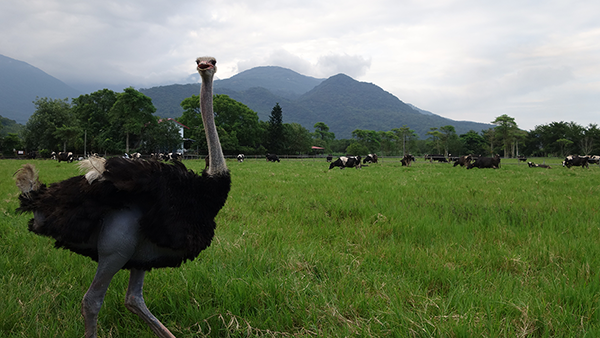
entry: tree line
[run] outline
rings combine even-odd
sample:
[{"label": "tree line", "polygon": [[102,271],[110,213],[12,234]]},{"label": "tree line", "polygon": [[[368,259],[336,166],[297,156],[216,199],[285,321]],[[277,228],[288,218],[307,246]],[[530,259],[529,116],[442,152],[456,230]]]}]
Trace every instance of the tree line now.
[{"label": "tree line", "polygon": [[[495,127],[479,132],[472,130],[459,136],[451,125],[430,128],[426,139],[420,139],[416,133],[406,125],[386,131],[378,131],[357,129],[353,131],[351,139],[337,139],[324,122],[316,122],[313,133],[298,123],[283,123],[283,108],[276,102],[268,121],[259,120],[258,115],[247,106],[224,95],[214,95],[214,115],[224,153],[234,155],[239,153],[261,155],[266,153],[291,154],[331,153],[361,155],[375,153],[385,156],[419,155],[428,154],[459,155],[466,154],[489,155],[498,153],[505,157],[515,157],[519,155],[540,157],[573,154],[600,154],[600,131],[595,124],[583,127],[573,122],[558,122],[537,126],[529,132],[519,129],[515,119],[507,115],[501,115],[491,122]],[[16,149],[24,149],[25,153],[35,151],[45,158],[53,151],[70,151],[80,154],[117,154],[139,152],[143,154],[180,151],[183,147],[189,153],[206,154],[206,144],[200,111],[199,95],[194,95],[182,101],[183,115],[177,119],[163,119],[155,115],[156,110],[150,98],[130,86],[120,93],[105,89],[77,97],[70,102],[66,99],[37,98],[34,102],[36,109],[26,124],[16,132],[14,126],[2,118],[0,128],[0,147],[4,156],[13,156]],[[315,151],[314,146],[321,148]]]}]

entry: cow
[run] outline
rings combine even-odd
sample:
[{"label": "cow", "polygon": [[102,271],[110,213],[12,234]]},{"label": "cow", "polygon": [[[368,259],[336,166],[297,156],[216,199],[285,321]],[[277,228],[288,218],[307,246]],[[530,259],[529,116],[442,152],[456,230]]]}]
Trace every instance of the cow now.
[{"label": "cow", "polygon": [[245,157],[245,155],[243,154],[238,154],[237,157],[238,162],[240,162],[240,163],[244,161]]},{"label": "cow", "polygon": [[378,156],[375,154],[369,154],[364,158],[363,163],[363,164],[370,163],[377,163],[378,159]]},{"label": "cow", "polygon": [[440,162],[444,162],[447,163],[448,161],[444,155],[439,154],[436,154],[432,155],[425,155],[425,160],[430,160],[430,162],[436,161]]},{"label": "cow", "polygon": [[573,166],[580,166],[583,168],[589,168],[589,166],[588,157],[586,156],[572,155],[568,155],[563,162],[563,166],[567,166],[565,167],[570,168]]},{"label": "cow", "polygon": [[406,154],[401,160],[402,166],[411,166],[411,163],[415,161],[415,157],[414,156],[410,154]]},{"label": "cow", "polygon": [[71,152],[60,152],[57,154],[55,154],[55,159],[57,159],[59,163],[62,161],[69,163],[73,162],[73,153]]},{"label": "cow", "polygon": [[588,163],[591,164],[599,164],[600,162],[600,156],[596,155],[590,156],[588,154]]},{"label": "cow", "polygon": [[543,168],[550,169],[552,168],[548,165],[542,164],[536,164],[532,162],[528,162],[529,167],[534,168]]},{"label": "cow", "polygon": [[485,168],[489,168],[498,169],[500,166],[500,156],[501,155],[497,154],[493,157],[480,157],[475,161],[474,162],[467,165],[467,169],[471,169],[475,167],[482,169]]},{"label": "cow", "polygon": [[333,158],[332,154],[328,154],[330,155],[327,155],[326,160],[327,163],[332,162],[332,158]]},{"label": "cow", "polygon": [[335,167],[340,167],[340,169],[343,169],[347,167],[354,167],[358,169],[362,168],[361,167],[361,157],[359,156],[343,156],[341,157],[340,157],[335,161],[330,164],[329,169],[331,169]]},{"label": "cow", "polygon": [[518,157],[518,161],[523,162],[527,161],[527,157],[525,156],[518,156],[517,159]]},{"label": "cow", "polygon": [[462,167],[470,165],[473,159],[472,155],[464,155],[460,157],[455,161],[453,166],[455,167],[458,165],[460,165]]},{"label": "cow", "polygon": [[267,153],[266,158],[267,161],[274,162],[280,162],[280,161],[279,157],[275,154],[273,154]]}]

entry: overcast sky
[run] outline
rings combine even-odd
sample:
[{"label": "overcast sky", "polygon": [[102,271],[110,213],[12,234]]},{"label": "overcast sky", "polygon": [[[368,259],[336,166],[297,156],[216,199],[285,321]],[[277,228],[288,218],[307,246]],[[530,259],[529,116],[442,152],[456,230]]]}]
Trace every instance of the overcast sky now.
[{"label": "overcast sky", "polygon": [[573,121],[583,126],[600,121],[600,1],[454,0],[403,1],[305,0],[214,1],[148,0],[86,0],[0,0],[0,54],[26,62],[73,86],[92,83],[141,88],[160,84],[181,83],[195,71],[195,58],[204,54],[218,59],[218,77],[224,79],[256,66],[272,65],[289,68],[301,74],[321,78],[344,73],[360,81],[374,83],[404,101],[447,118],[489,123],[502,114],[514,117],[519,127],[526,130],[555,121]]}]

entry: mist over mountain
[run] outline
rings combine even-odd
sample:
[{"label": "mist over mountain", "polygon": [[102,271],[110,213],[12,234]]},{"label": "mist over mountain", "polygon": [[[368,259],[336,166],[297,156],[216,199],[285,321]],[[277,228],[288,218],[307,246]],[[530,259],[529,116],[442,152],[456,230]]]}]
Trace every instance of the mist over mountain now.
[{"label": "mist over mountain", "polygon": [[[227,79],[215,80],[213,88],[215,94],[224,94],[246,105],[257,113],[261,120],[268,121],[273,107],[278,103],[283,109],[283,123],[298,123],[312,132],[316,122],[325,122],[338,139],[350,138],[353,130],[358,129],[386,131],[406,125],[417,133],[420,138],[426,138],[431,127],[454,126],[458,134],[466,133],[470,130],[481,131],[495,126],[489,124],[448,119],[406,103],[372,83],[360,82],[344,74],[337,74],[325,80],[302,75],[286,68],[270,66],[252,68]],[[25,124],[35,110],[33,102],[37,97],[46,97],[56,99],[73,98],[83,94],[41,70],[27,63],[0,55],[0,116]],[[150,97],[157,110],[156,115],[166,118],[179,118],[183,112],[180,103],[186,98],[199,93],[200,83],[191,84],[177,84],[141,89],[139,91]],[[189,76],[189,80],[196,81],[195,76]]]},{"label": "mist over mountain", "polygon": [[37,97],[45,97],[57,99],[73,98],[83,94],[77,90],[67,85],[63,82],[35,67],[27,63],[4,56],[0,54],[0,115],[15,121],[21,124],[25,124],[30,116],[35,112],[35,106],[33,103]]}]

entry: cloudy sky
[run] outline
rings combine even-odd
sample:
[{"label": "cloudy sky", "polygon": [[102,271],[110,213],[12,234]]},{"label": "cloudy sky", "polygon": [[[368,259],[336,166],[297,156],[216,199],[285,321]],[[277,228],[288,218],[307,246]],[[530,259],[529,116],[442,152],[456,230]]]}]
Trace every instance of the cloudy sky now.
[{"label": "cloudy sky", "polygon": [[526,130],[555,121],[573,121],[583,126],[600,121],[600,1],[506,0],[431,0],[427,1],[381,0],[360,1],[352,0],[257,0],[243,1],[195,0],[118,0],[0,0],[0,54],[29,63],[75,87],[93,84],[141,88],[160,84],[181,83],[195,71],[195,57],[203,55],[215,56],[218,61],[218,78],[225,79],[252,67],[269,65],[287,67],[303,75],[324,78],[343,72],[359,81],[374,83],[404,101],[448,118],[489,123],[502,113],[514,117],[519,127]]}]

